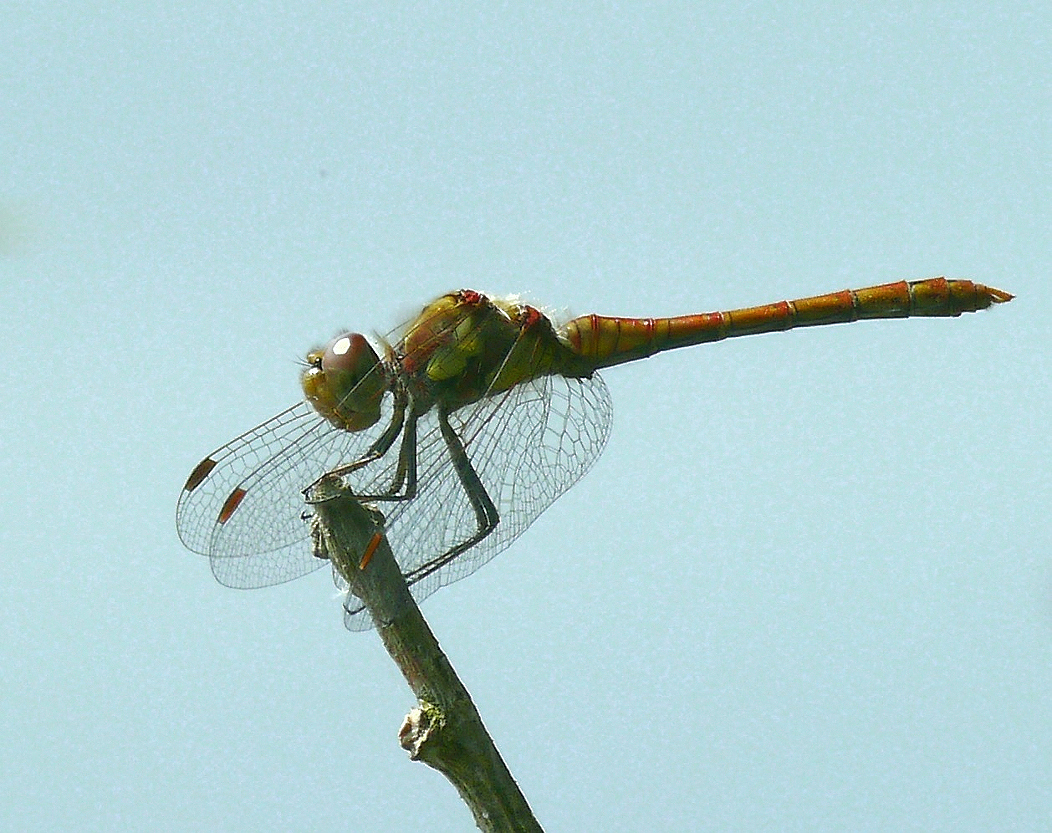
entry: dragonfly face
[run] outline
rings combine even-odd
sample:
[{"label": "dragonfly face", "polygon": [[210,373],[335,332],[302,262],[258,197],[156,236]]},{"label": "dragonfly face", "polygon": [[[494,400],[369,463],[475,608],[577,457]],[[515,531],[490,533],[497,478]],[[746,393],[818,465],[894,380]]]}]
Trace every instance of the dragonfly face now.
[{"label": "dragonfly face", "polygon": [[387,387],[383,364],[366,339],[359,333],[346,333],[330,341],[324,348],[311,351],[307,357],[308,367],[303,373],[301,381],[306,397],[320,414],[336,427],[351,431],[359,431],[374,425],[380,418],[382,399]]}]

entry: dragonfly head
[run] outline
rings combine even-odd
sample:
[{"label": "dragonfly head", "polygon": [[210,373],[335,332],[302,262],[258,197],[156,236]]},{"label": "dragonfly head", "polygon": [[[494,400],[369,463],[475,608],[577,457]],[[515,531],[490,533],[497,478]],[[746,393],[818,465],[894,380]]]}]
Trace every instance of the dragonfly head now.
[{"label": "dragonfly head", "polygon": [[301,382],[306,397],[319,413],[335,425],[350,431],[360,431],[373,425],[380,419],[380,409],[386,386],[384,368],[376,353],[366,339],[359,333],[346,333],[335,338],[323,348],[312,350],[307,356],[308,366],[302,376]]}]

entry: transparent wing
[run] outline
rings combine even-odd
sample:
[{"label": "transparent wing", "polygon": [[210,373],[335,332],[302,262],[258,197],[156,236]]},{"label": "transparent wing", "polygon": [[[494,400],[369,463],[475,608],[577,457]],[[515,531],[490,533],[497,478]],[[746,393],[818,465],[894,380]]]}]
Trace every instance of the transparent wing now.
[{"label": "transparent wing", "polygon": [[[390,401],[377,426],[354,434],[332,426],[304,400],[216,450],[195,470],[195,475],[203,471],[200,480],[193,486],[194,474],[178,500],[176,521],[179,537],[190,550],[210,556],[213,573],[222,584],[237,588],[257,588],[289,581],[329,563],[312,555],[302,490],[332,468],[360,458],[390,419]],[[220,514],[238,492],[241,496],[228,520],[220,524]]]},{"label": "transparent wing", "polygon": [[[450,414],[450,423],[463,442],[474,467],[501,517],[495,530],[475,546],[429,573],[442,555],[475,533],[477,526],[474,510],[454,469],[433,410],[420,419],[418,447],[418,493],[414,500],[379,506],[387,517],[386,534],[403,572],[410,577],[414,598],[421,601],[440,587],[466,577],[511,544],[553,501],[583,476],[599,456],[610,434],[612,409],[608,389],[598,373],[585,380],[548,375],[517,386],[506,392]],[[397,464],[397,449],[393,449],[380,462],[346,478],[354,492],[366,493],[390,482]],[[367,630],[372,623],[354,596],[347,596],[345,623],[350,630]]]},{"label": "transparent wing", "polygon": [[[469,575],[515,540],[544,510],[588,470],[605,446],[611,423],[611,405],[606,385],[597,374],[585,380],[546,375],[456,411],[449,418],[500,517],[496,529],[478,544],[444,564],[440,557],[477,532],[476,514],[450,459],[434,409],[419,417],[417,445],[418,487],[413,500],[378,502],[385,515],[388,539],[418,601],[442,586]],[[367,430],[353,433],[333,427],[306,402],[299,403],[216,450],[194,470],[177,504],[177,530],[186,547],[209,556],[214,574],[221,583],[236,588],[256,588],[289,581],[327,564],[312,554],[303,489],[330,470],[360,459],[392,419],[392,396],[387,395],[380,421]],[[401,443],[397,440],[382,458],[345,477],[355,494],[384,494],[395,480]],[[345,623],[354,631],[372,626],[353,596],[347,595]]]}]

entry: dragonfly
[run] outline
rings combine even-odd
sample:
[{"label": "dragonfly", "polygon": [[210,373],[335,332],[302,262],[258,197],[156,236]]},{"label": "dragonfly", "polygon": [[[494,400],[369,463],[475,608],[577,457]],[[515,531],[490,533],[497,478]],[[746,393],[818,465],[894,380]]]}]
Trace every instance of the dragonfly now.
[{"label": "dragonfly", "polygon": [[[954,317],[1012,300],[1010,293],[970,281],[941,278],[896,282],[728,311],[660,318],[638,318],[584,315],[560,325],[531,305],[466,289],[446,294],[426,305],[418,316],[373,344],[360,333],[346,332],[308,353],[301,378],[304,399],[211,453],[192,470],[177,502],[176,531],[189,550],[208,556],[215,579],[227,586],[248,589],[280,584],[316,570],[329,562],[310,548],[309,503],[316,484],[336,476],[357,499],[384,506],[384,531],[413,595],[419,602],[441,587],[469,575],[506,548],[593,465],[610,437],[612,399],[599,370],[669,350],[746,335],[862,320],[929,316]],[[344,624],[351,630],[365,630],[373,624],[345,578],[333,565],[335,583],[344,593]]]}]

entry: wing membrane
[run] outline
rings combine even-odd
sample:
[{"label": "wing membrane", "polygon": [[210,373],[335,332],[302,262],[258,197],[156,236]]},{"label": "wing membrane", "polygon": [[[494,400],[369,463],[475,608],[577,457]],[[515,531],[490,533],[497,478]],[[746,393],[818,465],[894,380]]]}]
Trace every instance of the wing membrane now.
[{"label": "wing membrane", "polygon": [[[611,424],[611,402],[604,381],[596,374],[586,380],[545,375],[451,413],[449,422],[462,440],[472,464],[501,517],[495,530],[478,544],[445,563],[441,556],[476,533],[477,518],[442,438],[435,408],[419,417],[417,447],[418,489],[414,499],[379,503],[386,517],[387,538],[416,598],[421,601],[440,587],[471,574],[513,542],[546,508],[589,469],[606,444]],[[387,394],[379,423],[364,431],[352,433],[332,426],[306,402],[300,402],[213,452],[191,475],[177,505],[177,530],[187,548],[209,556],[214,575],[222,584],[239,588],[256,588],[289,581],[328,563],[312,555],[302,490],[328,471],[361,458],[392,419],[392,396]],[[397,440],[383,457],[344,477],[349,487],[357,494],[384,493],[396,477],[400,444]],[[347,594],[345,624],[354,631],[372,626],[353,595]]]},{"label": "wing membrane", "polygon": [[[450,462],[433,411],[421,418],[419,448],[419,490],[414,500],[385,508],[387,537],[403,572],[410,578],[412,594],[419,602],[441,587],[466,577],[510,545],[551,503],[577,481],[597,459],[609,436],[612,409],[608,389],[597,373],[589,379],[570,379],[559,376],[541,377],[450,415],[450,422],[464,442],[471,461],[498,510],[501,522],[488,537],[450,562],[431,570],[440,556],[476,532],[476,515]],[[354,631],[372,626],[355,597],[348,595],[346,625]],[[354,491],[364,491],[368,484],[350,483]]]},{"label": "wing membrane", "polygon": [[[177,505],[177,530],[186,547],[210,557],[214,574],[221,583],[238,588],[256,588],[289,581],[327,563],[314,557],[306,543],[310,533],[303,517],[306,508],[301,490],[333,467],[359,457],[383,428],[383,420],[371,430],[353,433],[333,427],[306,402],[301,402],[225,445],[207,458],[215,464],[195,488],[184,490]],[[225,523],[218,523],[221,510],[235,489],[245,490],[243,498]]]}]

